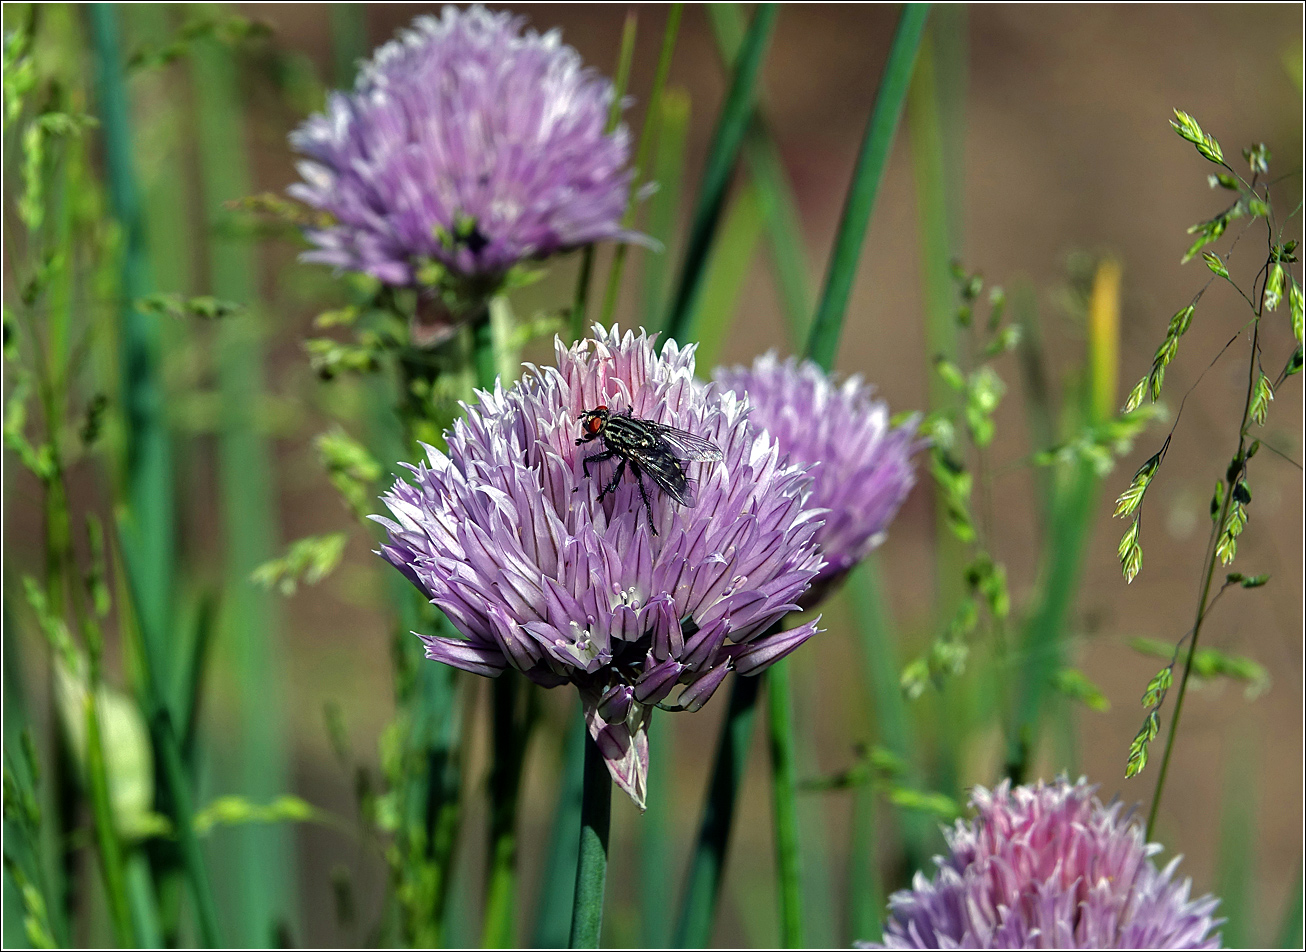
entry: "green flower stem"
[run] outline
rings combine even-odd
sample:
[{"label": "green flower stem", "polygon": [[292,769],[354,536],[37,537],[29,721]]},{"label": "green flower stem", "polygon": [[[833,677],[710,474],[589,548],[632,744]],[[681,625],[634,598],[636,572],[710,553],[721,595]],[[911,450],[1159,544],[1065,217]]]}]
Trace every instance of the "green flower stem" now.
[{"label": "green flower stem", "polygon": [[781,660],[768,669],[765,676],[767,683],[769,742],[772,770],[772,792],[781,921],[781,944],[786,948],[804,948],[802,901],[802,875],[797,808],[794,728],[792,704],[792,688],[787,660]]},{"label": "green flower stem", "polygon": [[[124,412],[126,474],[125,493],[130,515],[122,547],[129,571],[136,573],[142,599],[134,605],[138,614],[151,616],[147,630],[164,636],[172,613],[174,577],[176,563],[171,445],[158,369],[160,344],[157,320],[140,313],[134,303],[153,289],[142,213],[133,164],[128,95],[121,55],[117,4],[96,3],[87,10],[96,59],[96,88],[111,208],[123,232],[119,321],[121,381],[120,399]],[[166,663],[170,663],[167,640],[157,647]]]},{"label": "green flower stem", "polygon": [[[111,797],[109,772],[105,752],[99,705],[102,683],[103,633],[94,608],[88,605],[80,587],[74,583],[70,587],[72,591],[73,612],[87,649],[86,694],[83,713],[86,732],[86,771],[99,859],[115,938],[120,947],[143,945],[136,933],[127,887],[123,849],[116,827]],[[78,566],[69,551],[64,568],[69,578],[76,579]],[[67,489],[63,487],[62,496],[67,499]]]},{"label": "green flower stem", "polygon": [[[271,800],[290,787],[289,720],[285,715],[286,651],[280,601],[250,580],[251,572],[278,552],[277,485],[272,449],[259,418],[267,390],[258,249],[246,240],[218,232],[212,226],[224,218],[224,203],[252,192],[252,177],[246,144],[247,120],[237,58],[217,36],[195,40],[189,60],[193,81],[201,193],[207,230],[208,291],[221,299],[247,304],[249,312],[217,323],[214,356],[221,424],[217,440],[217,468],[224,553],[221,640],[224,664],[217,673],[238,701],[235,725],[218,760],[221,780],[255,800]],[[213,849],[214,862],[232,904],[231,933],[236,944],[265,946],[295,908],[296,884],[293,832],[284,825],[232,829]],[[188,7],[188,16],[218,16],[218,6]],[[180,713],[170,715],[174,731],[184,726]]]},{"label": "green flower stem", "polygon": [[[194,814],[189,781],[170,713],[164,701],[159,677],[160,663],[155,646],[162,641],[162,633],[146,631],[147,619],[137,618],[139,633],[138,655],[141,675],[141,703],[146,715],[156,766],[162,786],[163,801],[167,806],[185,871],[190,884],[201,944],[209,948],[223,947],[209,877],[194,828]],[[139,602],[138,579],[129,571],[126,580],[133,605]]]},{"label": "green flower stem", "polygon": [[[920,786],[920,768],[916,761],[917,744],[907,706],[899,682],[901,660],[896,651],[898,641],[889,616],[879,558],[874,553],[852,572],[846,585],[854,622],[859,633],[864,678],[869,689],[878,741],[908,765],[906,780],[914,786]],[[904,810],[899,818],[910,868],[924,869],[929,860],[935,825],[923,812]],[[852,850],[855,856],[870,855],[871,845],[859,846],[855,829]]]},{"label": "green flower stem", "polygon": [[573,711],[566,731],[562,762],[562,777],[547,854],[548,858],[536,903],[536,925],[532,945],[536,948],[560,948],[568,942],[577,860],[583,790],[585,749],[588,744],[588,734],[583,711],[578,704]]},{"label": "green flower stem", "polygon": [[[1047,564],[1036,607],[1023,634],[1023,643],[1011,669],[1015,684],[1003,686],[1018,693],[1013,723],[1008,732],[1007,774],[1014,783],[1023,783],[1036,743],[1043,702],[1053,678],[1063,662],[1066,619],[1077,594],[1100,494],[1101,478],[1089,462],[1079,462],[1064,480],[1047,480],[1042,492],[1047,501],[1046,540]],[[1102,423],[1114,414],[1118,376],[1120,266],[1107,258],[1098,265],[1089,307],[1088,382],[1080,407],[1080,417],[1091,423]],[[1047,400],[1045,391],[1043,400],[1026,401],[1043,407],[1030,410],[1031,431],[1040,447],[1053,444],[1050,420],[1045,420]],[[1031,337],[1031,349],[1025,357],[1025,375],[1035,394],[1044,390],[1036,337]],[[1024,326],[1035,325],[1032,301],[1019,300]]]},{"label": "green flower stem", "polygon": [[710,941],[723,875],[737,797],[743,776],[761,678],[735,676],[719,741],[701,823],[684,889],[674,942],[676,948],[705,948]]},{"label": "green flower stem", "polygon": [[682,341],[693,339],[696,305],[710,250],[725,201],[727,190],[753,109],[753,89],[772,35],[778,10],[777,3],[765,3],[757,8],[736,61],[731,85],[708,151],[708,157],[695,206],[687,248],[676,293],[666,323],[666,338]]},{"label": "green flower stem", "polygon": [[[1239,467],[1231,466],[1226,473],[1226,487],[1219,517],[1214,523],[1208,549],[1208,557],[1194,625],[1189,640],[1188,649],[1156,785],[1148,815],[1146,838],[1151,841],[1163,793],[1200,633],[1209,605],[1211,587],[1218,559],[1217,540],[1227,521],[1236,486],[1241,474]],[[1253,325],[1249,365],[1247,392],[1240,426],[1239,439],[1235,460],[1245,460],[1247,435],[1250,419],[1250,410],[1257,377],[1259,342],[1259,311]]]},{"label": "green flower stem", "polygon": [[[614,81],[614,92],[605,130],[609,133],[615,130],[620,120],[621,106],[628,83],[633,60],[637,22],[637,15],[633,6],[628,13],[624,23],[616,75]],[[571,337],[573,341],[585,336],[587,303],[596,250],[592,242],[583,249],[575,296],[570,318]]]},{"label": "green flower stem", "polygon": [[[646,179],[647,164],[650,158],[654,140],[661,134],[662,96],[674,51],[684,4],[675,2],[669,8],[660,55],[648,101],[634,163],[635,172],[631,180],[627,208],[623,218],[623,227],[628,229],[634,226],[637,209],[635,200],[641,180]],[[620,285],[629,246],[623,242],[615,247],[606,285],[600,323],[608,327],[615,312]]]},{"label": "green flower stem", "polygon": [[883,886],[875,856],[876,842],[876,791],[870,783],[858,787],[854,791],[853,819],[849,852],[849,868],[848,928],[851,939],[855,941],[876,941],[882,934],[881,909],[884,903]]},{"label": "green flower stem", "polygon": [[688,93],[678,87],[665,90],[659,106],[657,144],[653,159],[651,179],[659,184],[658,191],[649,199],[646,232],[648,236],[662,245],[662,253],[644,255],[642,259],[640,322],[646,329],[658,326],[665,311],[669,280],[669,260],[673,251],[685,160],[685,151],[690,113],[690,99]]},{"label": "green flower stem", "polygon": [[329,17],[332,54],[333,81],[338,88],[347,89],[352,86],[359,63],[368,55],[368,41],[366,23],[366,3],[334,3],[329,6]]},{"label": "green flower stem", "polygon": [[674,876],[671,872],[674,843],[671,832],[675,808],[672,795],[675,782],[675,733],[668,714],[655,715],[650,720],[647,730],[649,745],[649,767],[646,795],[647,807],[639,827],[640,947],[652,949],[667,948],[671,940],[672,921],[669,912],[673,905]]},{"label": "green flower stem", "polygon": [[906,6],[898,24],[845,202],[824,287],[807,343],[807,355],[827,371],[833,364],[844,316],[857,270],[862,246],[911,80],[929,9],[929,4],[913,3]]},{"label": "green flower stem", "polygon": [[510,948],[516,946],[517,841],[516,820],[525,744],[521,725],[515,715],[519,679],[510,672],[494,680],[492,687],[492,729],[494,757],[491,770],[490,866],[481,942],[482,948]]},{"label": "green flower stem", "polygon": [[[788,323],[791,338],[800,344],[806,338],[812,311],[812,300],[806,250],[792,185],[787,174],[778,148],[762,114],[760,102],[749,124],[744,143],[744,154],[770,240],[772,267]],[[728,70],[734,63],[745,34],[744,14],[736,3],[711,3],[707,8],[722,60]]]},{"label": "green flower stem", "polygon": [[610,822],[612,782],[604,758],[593,739],[586,735],[580,836],[575,883],[575,889],[569,948],[598,949],[602,922]]},{"label": "green flower stem", "polygon": [[[520,782],[530,728],[529,717],[524,724],[517,714],[519,679],[510,673],[493,680],[492,689],[493,758],[490,783],[490,861],[482,933],[482,947],[499,948],[516,946],[517,847],[516,827]],[[473,324],[473,359],[478,387],[491,390],[501,368],[489,306]]]},{"label": "green flower stem", "polygon": [[1288,895],[1288,899],[1277,939],[1277,947],[1283,949],[1297,949],[1302,947],[1303,940],[1304,904],[1304,892],[1303,861],[1299,858],[1297,871]]},{"label": "green flower stem", "polygon": [[99,684],[98,677],[89,679],[85,703],[85,717],[87,736],[87,775],[99,857],[115,940],[120,947],[136,947],[131,911],[127,896],[121,843],[114,825],[107,766],[105,760],[101,727],[96,702]]}]

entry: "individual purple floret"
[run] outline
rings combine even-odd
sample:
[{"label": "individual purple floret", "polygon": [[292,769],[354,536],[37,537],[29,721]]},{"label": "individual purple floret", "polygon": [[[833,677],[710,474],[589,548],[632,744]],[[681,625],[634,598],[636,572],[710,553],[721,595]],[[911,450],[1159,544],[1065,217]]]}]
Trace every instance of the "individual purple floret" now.
[{"label": "individual purple floret", "polygon": [[1119,801],[1104,807],[1084,779],[1073,785],[1064,777],[1053,783],[1012,788],[1006,780],[991,792],[977,786],[970,799],[977,816],[945,833],[952,854],[935,858],[939,871],[932,882],[918,871],[911,890],[894,893],[882,944],[858,944],[865,948],[958,948],[1003,949],[1055,948],[1216,949],[1221,944],[1212,915],[1219,901],[1209,896],[1190,901],[1190,880],[1174,881],[1178,856],[1158,871],[1150,858],[1163,848],[1145,842],[1141,823],[1123,812]]},{"label": "individual purple floret", "polygon": [[615,90],[609,80],[582,65],[578,52],[561,42],[558,32],[523,31],[524,19],[477,6],[465,11],[447,6],[440,17],[423,16],[361,66],[353,93],[331,93],[325,112],[311,117],[290,136],[293,147],[308,158],[298,165],[303,181],[290,187],[290,195],[332,216],[332,225],[306,231],[315,248],[304,259],[368,273],[390,285],[412,285],[427,262],[435,262],[462,280],[492,291],[514,265],[603,239],[632,237],[620,227],[633,171],[628,167],[629,135],[624,126],[604,132]]},{"label": "individual purple floret", "polygon": [[766,429],[793,463],[808,467],[814,481],[811,505],[828,510],[817,538],[826,565],[803,600],[804,608],[818,603],[847,573],[884,539],[887,529],[915,481],[911,457],[925,443],[916,436],[916,418],[892,428],[886,404],[872,400],[872,389],[854,375],[838,386],[815,363],[779,359],[771,352],[757,359],[752,367],[718,368],[713,377],[723,388],[746,394],[752,407],[751,421]]},{"label": "individual purple floret", "polygon": [[[694,380],[694,347],[668,342],[658,351],[649,337],[594,326],[595,337],[569,347],[556,343],[557,367],[534,368],[508,390],[484,391],[448,435],[448,454],[428,447],[428,462],[412,468],[413,482],[398,481],[384,499],[394,519],[377,518],[389,531],[381,552],[440,608],[466,639],[422,636],[428,657],[492,678],[512,667],[546,688],[570,682],[579,687],[589,727],[617,784],[643,809],[648,765],[646,730],[653,707],[694,711],[703,705],[731,671],[754,676],[814,634],[815,622],[774,634],[767,629],[792,610],[823,564],[815,540],[821,514],[807,506],[810,482],[802,470],[784,463],[775,441],[749,423],[745,398]],[[697,484],[696,506],[679,505],[649,482],[654,535],[634,477],[628,472],[606,498],[599,499],[616,461],[593,464],[586,479],[581,463],[595,445],[577,446],[583,413],[602,405],[712,440],[724,453],[721,462],[685,464]]]}]

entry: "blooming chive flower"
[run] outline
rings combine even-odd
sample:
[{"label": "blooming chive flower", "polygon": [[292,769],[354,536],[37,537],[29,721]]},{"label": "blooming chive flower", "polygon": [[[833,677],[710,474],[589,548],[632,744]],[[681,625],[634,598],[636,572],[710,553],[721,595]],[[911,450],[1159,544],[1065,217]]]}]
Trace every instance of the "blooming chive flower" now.
[{"label": "blooming chive flower", "polygon": [[[484,392],[448,435],[448,455],[428,447],[428,462],[412,468],[413,482],[399,481],[383,499],[395,519],[377,518],[389,531],[381,552],[440,608],[466,639],[422,636],[428,657],[492,678],[512,667],[546,688],[572,682],[580,691],[591,735],[604,754],[614,781],[643,808],[648,764],[646,730],[653,706],[692,711],[701,708],[730,671],[755,675],[813,635],[814,622],[782,633],[767,630],[792,609],[822,565],[815,541],[821,514],[806,505],[809,481],[801,470],[783,462],[777,443],[749,423],[746,399],[694,380],[694,347],[667,342],[659,353],[650,337],[595,327],[595,338],[568,347],[556,342],[557,368],[530,368],[513,388]],[[716,443],[725,457],[719,462],[685,464],[698,481],[696,506],[682,506],[650,487],[654,535],[634,478],[629,474],[601,501],[598,494],[615,470],[613,462],[590,464],[591,478],[583,476],[582,461],[595,445],[577,446],[583,413],[600,405],[690,432]]]},{"label": "blooming chive flower", "polygon": [[1145,843],[1141,824],[1122,814],[1119,801],[1104,807],[1083,779],[1073,785],[1064,777],[1053,783],[1012,788],[1005,781],[991,792],[977,787],[970,798],[977,815],[973,822],[959,821],[947,837],[951,856],[935,858],[939,871],[932,882],[917,872],[911,890],[893,894],[883,945],[862,945],[868,948],[1076,948],[1215,949],[1220,941],[1212,914],[1218,902],[1213,897],[1189,900],[1190,881],[1174,881],[1178,856],[1158,872],[1151,859],[1162,847]]},{"label": "blooming chive flower", "polygon": [[615,91],[610,81],[582,66],[578,52],[562,43],[558,33],[523,32],[523,19],[477,6],[464,12],[447,6],[439,18],[425,15],[361,66],[353,93],[333,92],[324,113],[312,116],[290,137],[293,147],[308,158],[299,165],[303,181],[290,187],[290,195],[330,215],[334,223],[305,232],[315,247],[304,259],[365,272],[390,285],[413,285],[432,271],[483,295],[496,291],[513,265],[605,239],[633,237],[619,228],[631,177],[628,130],[604,131]]},{"label": "blooming chive flower", "polygon": [[829,510],[817,537],[826,565],[803,600],[804,608],[815,604],[885,537],[886,530],[915,481],[910,456],[924,444],[916,436],[916,419],[892,428],[886,404],[872,400],[872,389],[854,375],[837,387],[826,373],[811,361],[778,360],[772,352],[757,359],[752,367],[719,368],[713,376],[723,388],[746,394],[753,408],[751,418],[774,438],[792,462],[807,466],[815,481],[811,505]]}]

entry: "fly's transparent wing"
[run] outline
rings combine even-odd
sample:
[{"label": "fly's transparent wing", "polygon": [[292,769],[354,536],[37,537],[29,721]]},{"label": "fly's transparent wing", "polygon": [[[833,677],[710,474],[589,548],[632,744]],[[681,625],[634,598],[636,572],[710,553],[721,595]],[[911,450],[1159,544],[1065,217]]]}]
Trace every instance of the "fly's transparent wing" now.
[{"label": "fly's transparent wing", "polygon": [[723,452],[714,442],[686,431],[662,424],[653,424],[659,437],[668,445],[679,458],[688,461],[714,462],[723,459]]},{"label": "fly's transparent wing", "polygon": [[685,475],[683,464],[679,460],[667,453],[656,453],[640,457],[638,465],[669,498],[681,505],[691,507],[695,506],[697,495],[697,482]]}]

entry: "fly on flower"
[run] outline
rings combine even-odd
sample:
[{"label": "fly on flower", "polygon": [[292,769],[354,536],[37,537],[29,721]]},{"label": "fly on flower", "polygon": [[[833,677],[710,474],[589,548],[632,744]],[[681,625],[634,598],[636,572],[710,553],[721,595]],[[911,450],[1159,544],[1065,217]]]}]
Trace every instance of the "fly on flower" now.
[{"label": "fly on flower", "polygon": [[583,436],[575,441],[578,446],[602,438],[604,450],[582,458],[584,476],[589,477],[589,465],[615,458],[619,461],[612,478],[599,495],[599,499],[616,490],[628,465],[637,483],[653,534],[657,535],[649,496],[643,481],[645,473],[674,501],[688,507],[694,507],[696,481],[686,475],[684,464],[691,461],[714,462],[724,459],[721,449],[709,440],[673,427],[634,417],[632,408],[620,414],[611,414],[607,406],[601,405],[580,414]]}]

